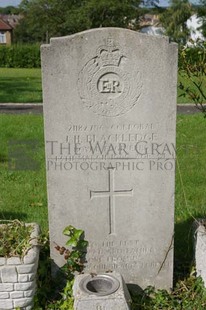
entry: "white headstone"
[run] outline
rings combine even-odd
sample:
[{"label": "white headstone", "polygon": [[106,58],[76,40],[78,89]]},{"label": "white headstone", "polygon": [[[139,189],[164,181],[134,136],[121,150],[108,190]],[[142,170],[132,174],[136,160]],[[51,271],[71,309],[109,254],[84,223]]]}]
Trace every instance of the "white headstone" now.
[{"label": "white headstone", "polygon": [[111,28],[104,28],[87,31],[66,37],[52,39],[49,45],[42,46],[43,89],[48,190],[49,217],[51,248],[51,255],[58,267],[65,263],[54,248],[56,243],[62,245],[65,240],[62,235],[63,229],[70,224],[85,231],[85,239],[89,241],[86,271],[100,273],[110,270],[121,273],[126,283],[134,284],[143,288],[149,285],[153,285],[158,288],[172,288],[173,268],[174,186],[175,166],[176,83],[177,69],[177,45],[169,43],[168,38],[156,38],[125,29]]}]

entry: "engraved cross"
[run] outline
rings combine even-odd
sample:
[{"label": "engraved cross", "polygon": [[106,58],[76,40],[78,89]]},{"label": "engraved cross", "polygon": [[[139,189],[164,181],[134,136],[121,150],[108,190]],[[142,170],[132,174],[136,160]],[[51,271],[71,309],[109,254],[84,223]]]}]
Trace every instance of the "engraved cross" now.
[{"label": "engraved cross", "polygon": [[108,190],[96,191],[90,191],[90,199],[97,198],[101,198],[108,197],[109,199],[109,234],[115,234],[115,197],[118,196],[124,196],[122,197],[131,196],[129,197],[133,196],[133,189],[127,190],[115,190],[114,173],[114,168],[109,168],[108,171]]}]

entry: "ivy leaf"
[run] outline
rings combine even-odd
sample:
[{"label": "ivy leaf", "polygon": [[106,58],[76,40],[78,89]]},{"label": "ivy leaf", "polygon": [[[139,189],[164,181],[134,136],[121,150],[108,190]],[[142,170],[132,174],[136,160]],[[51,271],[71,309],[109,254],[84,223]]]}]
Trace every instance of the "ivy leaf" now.
[{"label": "ivy leaf", "polygon": [[80,255],[79,254],[77,251],[73,251],[70,256],[70,259],[78,259]]},{"label": "ivy leaf", "polygon": [[67,236],[71,236],[72,233],[74,229],[75,228],[71,225],[67,226],[63,231],[63,234]]},{"label": "ivy leaf", "polygon": [[75,229],[74,233],[74,237],[77,239],[79,239],[83,233],[83,230],[81,230]]},{"label": "ivy leaf", "polygon": [[70,238],[71,239],[67,241],[66,244],[68,246],[76,247],[78,243],[78,241],[74,236]]},{"label": "ivy leaf", "polygon": [[80,240],[78,246],[79,244],[79,248],[84,248],[88,246],[88,241],[84,240]]},{"label": "ivy leaf", "polygon": [[68,259],[67,264],[68,265],[72,267],[75,266],[76,263],[75,263],[73,259]]}]

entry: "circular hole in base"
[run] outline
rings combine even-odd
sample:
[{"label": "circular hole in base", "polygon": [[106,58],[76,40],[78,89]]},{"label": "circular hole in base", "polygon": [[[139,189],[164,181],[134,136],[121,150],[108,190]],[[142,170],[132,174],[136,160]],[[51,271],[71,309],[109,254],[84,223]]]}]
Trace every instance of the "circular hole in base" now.
[{"label": "circular hole in base", "polygon": [[112,288],[112,283],[109,281],[105,279],[101,279],[97,278],[98,279],[93,279],[88,282],[86,286],[89,291],[91,292],[98,293],[102,293],[107,294]]},{"label": "circular hole in base", "polygon": [[85,292],[89,294],[93,294],[103,296],[109,295],[117,291],[120,285],[119,281],[115,278],[113,276],[105,275],[98,275],[94,277],[88,276],[87,277],[82,279],[80,283],[80,288]]}]

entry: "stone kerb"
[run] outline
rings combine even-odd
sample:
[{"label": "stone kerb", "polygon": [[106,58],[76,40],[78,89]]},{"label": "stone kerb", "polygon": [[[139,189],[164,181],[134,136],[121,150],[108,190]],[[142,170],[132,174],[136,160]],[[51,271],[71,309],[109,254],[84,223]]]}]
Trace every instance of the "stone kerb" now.
[{"label": "stone kerb", "polygon": [[9,257],[11,258],[0,257],[0,310],[13,309],[19,307],[24,310],[32,309],[33,303],[33,299],[36,289],[36,274],[38,265],[39,253],[39,247],[37,244],[37,238],[39,234],[39,226],[34,223],[26,225],[32,225],[34,228],[31,234],[31,247],[27,253],[23,258],[17,257]]}]

